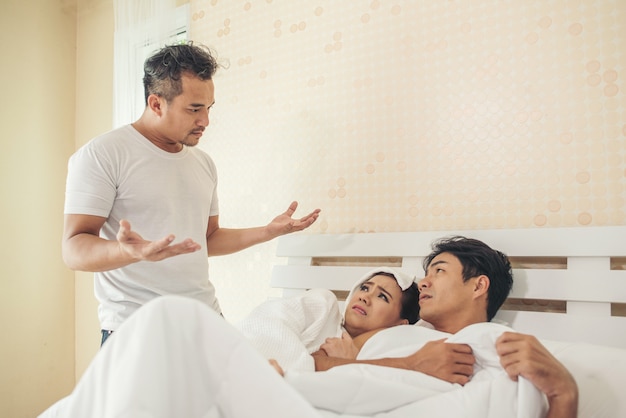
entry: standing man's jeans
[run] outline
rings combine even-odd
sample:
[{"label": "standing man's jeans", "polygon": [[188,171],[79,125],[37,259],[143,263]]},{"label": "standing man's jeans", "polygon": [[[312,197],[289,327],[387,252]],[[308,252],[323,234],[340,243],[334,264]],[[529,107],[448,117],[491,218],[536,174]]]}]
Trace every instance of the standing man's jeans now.
[{"label": "standing man's jeans", "polygon": [[102,336],[101,343],[101,347],[107,339],[113,332],[114,331],[106,330],[101,330]]}]

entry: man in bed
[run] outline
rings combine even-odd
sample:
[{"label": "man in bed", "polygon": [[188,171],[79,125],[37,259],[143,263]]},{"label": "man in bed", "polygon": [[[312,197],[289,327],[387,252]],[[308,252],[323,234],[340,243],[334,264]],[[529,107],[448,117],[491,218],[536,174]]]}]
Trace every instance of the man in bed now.
[{"label": "man in bed", "polygon": [[219,65],[207,48],[189,43],[164,47],[146,60],[144,70],[145,110],[137,121],[98,136],[79,149],[70,159],[68,166],[62,251],[65,263],[73,270],[95,272],[95,294],[99,302],[98,312],[102,334],[102,342],[142,305],[161,295],[174,294],[195,298],[220,313],[220,307],[208,274],[208,256],[230,254],[288,233],[307,228],[318,218],[319,209],[299,219],[292,219],[298,202],[291,203],[287,210],[262,227],[234,229],[220,227],[217,187],[217,170],[210,156],[196,147],[209,123],[209,113],[215,102],[213,76]]},{"label": "man in bed", "polygon": [[[434,243],[432,252],[424,261],[425,277],[418,282],[420,293],[420,317],[428,326],[445,333],[454,334],[471,324],[491,321],[509,294],[513,281],[511,267],[507,256],[480,241],[463,237],[451,237]],[[501,364],[511,379],[515,380],[522,375],[547,396],[550,408],[548,417],[576,417],[578,401],[578,390],[575,380],[566,368],[533,336],[505,331],[495,343]],[[452,383],[467,384],[473,372],[475,360],[470,347],[464,344],[446,343],[444,339],[428,342],[414,354],[406,357],[371,360],[361,360],[332,357],[333,353],[342,353],[342,346],[352,344],[349,338],[330,339],[321,348],[330,355],[315,355],[316,370],[323,371],[342,364],[365,363],[419,371]]]}]

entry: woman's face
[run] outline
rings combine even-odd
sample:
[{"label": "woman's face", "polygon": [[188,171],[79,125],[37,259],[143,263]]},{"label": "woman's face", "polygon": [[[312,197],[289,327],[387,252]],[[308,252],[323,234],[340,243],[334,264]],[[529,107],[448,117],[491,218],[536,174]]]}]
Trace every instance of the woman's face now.
[{"label": "woman's face", "polygon": [[350,300],[346,301],[346,306],[344,326],[348,332],[353,338],[365,332],[397,325],[409,323],[406,319],[401,319],[402,295],[402,290],[394,278],[383,275],[376,275],[366,281],[357,288]]}]

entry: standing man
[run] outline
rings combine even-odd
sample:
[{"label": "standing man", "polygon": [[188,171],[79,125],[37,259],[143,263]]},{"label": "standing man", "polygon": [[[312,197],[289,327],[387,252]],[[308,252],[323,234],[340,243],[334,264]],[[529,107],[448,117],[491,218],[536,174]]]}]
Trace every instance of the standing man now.
[{"label": "standing man", "polygon": [[220,228],[217,189],[217,170],[212,160],[206,153],[195,147],[209,124],[209,112],[215,102],[213,76],[219,66],[207,48],[190,44],[165,46],[145,61],[144,69],[145,111],[137,121],[94,138],[71,157],[68,165],[62,250],[65,263],[74,270],[95,272],[95,294],[99,302],[99,318],[102,330],[102,342],[142,305],[156,297],[167,294],[176,294],[201,300],[219,313],[220,307],[208,275],[208,256],[230,254],[285,234],[307,228],[318,218],[319,209],[299,219],[291,218],[297,207],[296,201],[266,226],[246,229]]}]

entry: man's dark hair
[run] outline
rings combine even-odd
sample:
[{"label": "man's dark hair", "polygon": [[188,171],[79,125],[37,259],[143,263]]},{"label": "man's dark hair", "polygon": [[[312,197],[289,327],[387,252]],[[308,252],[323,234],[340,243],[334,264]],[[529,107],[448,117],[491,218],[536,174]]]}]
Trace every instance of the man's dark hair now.
[{"label": "man's dark hair", "polygon": [[218,63],[208,47],[200,45],[194,45],[192,41],[187,43],[165,46],[147,59],[144,64],[144,74],[143,81],[146,106],[149,95],[154,94],[164,98],[168,103],[182,93],[182,75],[187,74],[205,80],[212,79],[218,67]]},{"label": "man's dark hair", "polygon": [[[410,324],[415,324],[419,319],[419,293],[417,285],[414,281],[408,288],[402,291],[401,304],[401,311],[400,315],[402,319],[407,319]],[[392,273],[386,272],[377,272],[372,276],[380,275],[390,277],[397,281],[397,278]]]},{"label": "man's dark hair", "polygon": [[422,261],[425,272],[435,257],[442,253],[449,253],[458,258],[463,268],[462,272],[464,281],[480,275],[486,275],[491,282],[488,291],[487,320],[491,321],[508,296],[512,288],[513,282],[512,268],[508,257],[503,253],[490,247],[482,241],[461,236],[454,236],[435,241],[432,245],[432,252]]}]

